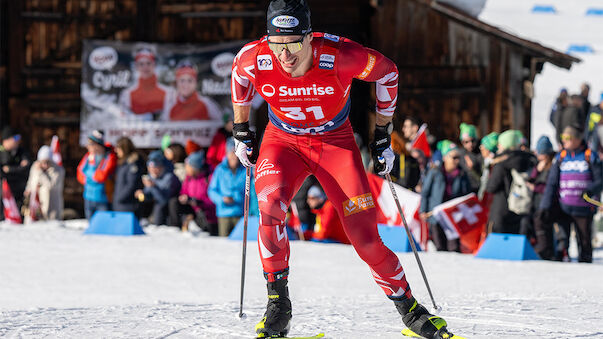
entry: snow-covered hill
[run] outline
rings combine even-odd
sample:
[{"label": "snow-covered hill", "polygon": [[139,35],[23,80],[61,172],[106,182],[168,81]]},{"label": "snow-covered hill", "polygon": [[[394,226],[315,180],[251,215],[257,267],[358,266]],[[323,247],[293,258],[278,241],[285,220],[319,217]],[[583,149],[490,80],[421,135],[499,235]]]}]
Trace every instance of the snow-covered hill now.
[{"label": "snow-covered hill", "polygon": [[[245,305],[246,319],[238,320],[241,242],[184,234],[172,229],[147,228],[147,236],[132,237],[85,236],[80,229],[46,223],[27,226],[0,225],[0,337],[21,338],[252,338],[254,326],[264,312],[266,295],[256,244],[249,244]],[[452,330],[469,338],[603,338],[600,322],[603,317],[603,249],[595,252],[595,265],[538,261],[518,262],[483,260],[460,254],[430,252],[420,254],[437,301],[444,307],[442,313]],[[292,241],[290,287],[293,309],[292,335],[326,332],[328,338],[401,338],[402,323],[392,304],[372,280],[368,268],[357,256],[351,246]],[[428,296],[412,254],[399,254],[415,294],[424,304],[429,305]],[[83,227],[86,222],[75,222]]]}]

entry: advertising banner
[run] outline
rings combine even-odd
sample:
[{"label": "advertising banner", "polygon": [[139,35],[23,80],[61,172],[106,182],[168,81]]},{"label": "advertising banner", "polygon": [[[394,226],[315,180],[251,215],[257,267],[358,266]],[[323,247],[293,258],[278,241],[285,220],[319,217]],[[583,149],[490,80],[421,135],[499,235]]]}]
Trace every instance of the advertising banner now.
[{"label": "advertising banner", "polygon": [[122,136],[130,137],[137,148],[159,148],[164,135],[169,134],[172,142],[185,144],[189,139],[204,147],[208,147],[216,131],[232,113],[230,81],[232,61],[245,42],[233,42],[209,45],[171,44],[159,44],[94,40],[85,40],[83,44],[81,93],[82,100],[80,145],[85,145],[91,131],[99,129],[104,131],[106,140],[113,144]]}]

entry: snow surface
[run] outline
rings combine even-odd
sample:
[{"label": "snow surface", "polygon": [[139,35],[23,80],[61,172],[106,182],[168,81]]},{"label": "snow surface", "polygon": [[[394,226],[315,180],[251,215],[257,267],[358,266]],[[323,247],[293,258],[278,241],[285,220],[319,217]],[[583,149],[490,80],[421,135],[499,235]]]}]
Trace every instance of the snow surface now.
[{"label": "snow surface", "polygon": [[[600,101],[600,95],[603,91],[603,35],[603,16],[585,16],[587,8],[594,8],[603,9],[603,0],[488,0],[485,7],[480,15],[480,19],[521,37],[539,42],[546,46],[554,48],[562,52],[566,52],[571,44],[589,45],[594,49],[594,53],[570,53],[583,61],[574,65],[569,71],[547,63],[540,74],[536,76],[534,85],[535,95],[532,103],[531,144],[533,148],[541,135],[547,135],[555,144],[554,129],[549,120],[549,116],[552,106],[562,87],[566,87],[570,94],[579,94],[580,86],[583,82],[588,82],[591,86],[589,101],[596,106]],[[552,5],[557,10],[556,14],[539,14],[530,12],[534,5]]]},{"label": "snow surface", "polygon": [[[169,228],[146,227],[147,236],[121,237],[82,235],[85,220],[66,223],[44,223],[22,226],[0,224],[0,337],[21,338],[253,338],[254,326],[265,310],[266,294],[256,243],[249,243],[245,295],[245,320],[238,319],[241,254],[241,242],[176,231]],[[420,254],[437,302],[443,306],[442,315],[455,333],[471,338],[603,338],[603,248],[595,251],[595,264],[561,263],[538,261],[513,262],[477,259],[469,255],[430,252]],[[402,322],[392,304],[373,281],[368,268],[357,256],[351,246],[296,241],[291,243],[290,293],[293,304],[293,319],[291,335],[307,335],[325,331],[327,338],[401,338]],[[416,297],[428,307],[430,302],[412,253],[399,253]]]}]

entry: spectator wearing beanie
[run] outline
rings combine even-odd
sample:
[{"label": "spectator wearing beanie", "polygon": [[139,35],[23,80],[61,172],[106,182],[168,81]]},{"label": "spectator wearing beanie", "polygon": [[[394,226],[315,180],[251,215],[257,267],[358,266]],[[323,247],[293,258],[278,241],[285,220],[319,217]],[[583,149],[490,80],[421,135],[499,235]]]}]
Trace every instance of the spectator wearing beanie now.
[{"label": "spectator wearing beanie", "polygon": [[118,160],[115,176],[115,184],[114,195],[112,205],[114,211],[131,212],[138,214],[138,206],[139,202],[135,197],[135,192],[143,187],[141,178],[145,170],[144,160],[136,150],[135,146],[130,139],[126,137],[122,137],[117,141],[115,149]]},{"label": "spectator wearing beanie", "polygon": [[423,220],[427,220],[430,226],[430,234],[438,251],[460,251],[460,244],[458,239],[452,240],[448,240],[444,231],[435,218],[429,215],[433,208],[442,203],[447,201],[467,194],[471,192],[470,182],[467,174],[464,169],[460,166],[460,151],[456,145],[448,140],[443,140],[438,143],[438,149],[441,153],[443,158],[442,162],[437,166],[432,168],[428,171],[424,180],[421,195],[420,215]]},{"label": "spectator wearing beanie", "polygon": [[53,162],[52,157],[52,152],[49,146],[44,145],[39,149],[36,160],[31,167],[26,189],[24,195],[30,199],[38,199],[40,207],[39,211],[34,211],[37,220],[62,220],[64,207],[63,194],[65,171],[63,167]]},{"label": "spectator wearing beanie", "polygon": [[488,220],[489,232],[519,234],[519,227],[522,216],[509,211],[507,201],[512,181],[511,169],[515,169],[518,173],[528,173],[536,164],[536,159],[533,154],[520,150],[523,137],[522,133],[516,130],[509,130],[500,134],[498,141],[498,147],[499,154],[495,159],[492,167],[491,174],[486,187],[486,191],[492,195],[492,202],[490,206],[489,221]]},{"label": "spectator wearing beanie", "polygon": [[461,166],[469,176],[472,192],[478,192],[482,170],[482,166],[483,160],[479,151],[479,142],[476,127],[473,125],[462,123],[460,125],[460,141],[463,146],[459,150],[461,156],[460,163]]},{"label": "spectator wearing beanie", "polygon": [[[23,204],[23,195],[28,178],[29,170],[31,163],[30,157],[26,150],[21,145],[21,135],[9,126],[5,126],[2,130],[2,142],[0,146],[0,178],[6,179],[8,185],[20,211]],[[3,208],[0,208],[0,213],[3,217]]]},{"label": "spectator wearing beanie", "polygon": [[[567,258],[567,250],[569,246],[570,225],[573,224],[578,238],[579,262],[592,263],[592,220],[596,209],[584,199],[584,195],[597,199],[602,187],[602,176],[601,162],[597,154],[589,149],[583,139],[583,132],[579,124],[567,126],[563,131],[561,137],[563,148],[556,157],[549,174],[543,196],[540,205],[540,213],[546,222],[555,221],[558,225],[556,253],[554,259],[561,260]],[[556,208],[557,204],[561,208]]]},{"label": "spectator wearing beanie", "polygon": [[[536,167],[532,170],[529,180],[527,184],[533,192],[533,203],[534,215],[532,219],[533,223],[533,234],[527,233],[523,224],[521,233],[534,238],[535,242],[534,248],[541,258],[546,260],[553,259],[554,252],[553,245],[553,240],[552,223],[544,218],[542,212],[539,208],[546,186],[547,179],[551,169],[555,155],[552,143],[547,136],[542,136],[537,140],[536,153],[538,162]],[[556,208],[560,208],[557,204]]]},{"label": "spectator wearing beanie", "polygon": [[217,235],[217,219],[215,213],[215,206],[208,196],[207,190],[209,183],[208,173],[205,169],[205,159],[203,151],[199,151],[189,155],[185,161],[185,165],[186,177],[183,183],[178,197],[171,199],[169,204],[170,218],[169,222],[171,226],[178,226],[185,232],[188,228],[188,224],[192,219],[204,231],[208,232],[212,235]]},{"label": "spectator wearing beanie", "polygon": [[339,243],[350,244],[350,242],[346,235],[336,210],[332,203],[327,198],[322,189],[318,186],[313,186],[308,190],[307,197],[308,205],[312,208],[312,212],[317,216],[312,235],[312,241],[325,242],[335,242]]},{"label": "spectator wearing beanie", "polygon": [[136,191],[135,195],[139,200],[145,204],[152,204],[151,222],[156,225],[167,225],[168,205],[170,199],[177,196],[181,186],[180,182],[172,171],[169,161],[164,156],[160,150],[150,152],[147,163],[147,170],[149,174],[142,177],[142,181],[144,188]]},{"label": "spectator wearing beanie", "polygon": [[480,178],[480,186],[478,192],[478,196],[481,201],[484,197],[488,180],[490,176],[491,170],[497,151],[499,133],[493,132],[481,139],[480,145],[479,149],[483,160],[482,167],[482,174]]},{"label": "spectator wearing beanie", "polygon": [[[229,138],[226,144],[227,154],[224,160],[216,167],[212,176],[208,190],[209,197],[216,206],[216,214],[218,218],[218,228],[220,236],[228,236],[240,218],[243,214],[244,208],[244,203],[246,172],[245,168],[239,161],[235,153],[233,139]],[[254,181],[252,176],[250,191],[250,214],[257,214],[257,197],[255,193]]]},{"label": "spectator wearing beanie", "polygon": [[96,211],[105,211],[110,209],[110,197],[108,192],[112,189],[111,184],[111,180],[116,168],[117,160],[116,154],[105,146],[104,133],[99,130],[94,130],[88,137],[87,152],[81,160],[77,168],[77,179],[84,187],[84,205],[86,218],[89,220]]}]

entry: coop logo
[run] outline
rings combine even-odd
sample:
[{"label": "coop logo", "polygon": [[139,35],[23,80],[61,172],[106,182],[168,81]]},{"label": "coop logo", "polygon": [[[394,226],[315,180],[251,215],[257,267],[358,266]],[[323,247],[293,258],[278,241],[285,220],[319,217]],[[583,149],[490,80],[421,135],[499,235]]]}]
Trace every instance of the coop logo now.
[{"label": "coop logo", "polygon": [[258,55],[257,58],[258,70],[273,70],[273,64],[272,57],[269,55]]},{"label": "coop logo", "polygon": [[285,15],[281,15],[272,19],[272,25],[282,28],[291,28],[295,27],[299,25],[299,20],[296,18],[292,16]]},{"label": "coop logo", "polygon": [[322,54],[320,55],[319,64],[319,68],[322,69],[333,69],[334,65],[335,57],[334,55],[326,54]]},{"label": "coop logo", "polygon": [[589,166],[588,162],[581,160],[577,160],[575,161],[565,161],[561,163],[560,168],[561,171],[568,172],[572,171],[575,172],[586,172],[589,170]]},{"label": "coop logo", "polygon": [[118,55],[115,49],[111,47],[107,46],[103,46],[95,49],[90,53],[88,61],[90,66],[95,70],[108,70],[115,66],[118,60]]},{"label": "coop logo", "polygon": [[347,216],[361,212],[375,207],[371,193],[368,193],[351,198],[343,203],[344,212],[344,216]]},{"label": "coop logo", "polygon": [[235,55],[229,52],[219,54],[211,60],[211,68],[213,73],[218,76],[223,77],[230,77],[232,70],[232,66]]},{"label": "coop logo", "polygon": [[261,89],[263,94],[267,97],[273,97],[276,92],[275,88],[272,85],[268,84],[264,84]]},{"label": "coop logo", "polygon": [[335,91],[334,92],[334,87],[329,86],[325,87],[315,85],[314,83],[312,86],[300,87],[295,87],[291,88],[286,86],[279,86],[279,96],[316,96],[333,95]]}]

